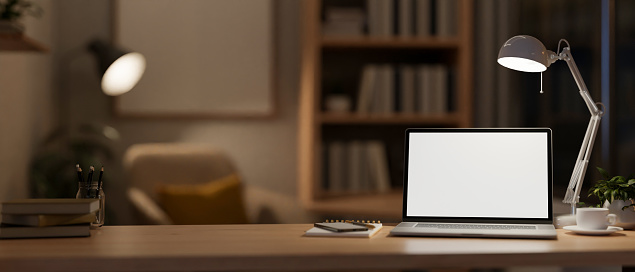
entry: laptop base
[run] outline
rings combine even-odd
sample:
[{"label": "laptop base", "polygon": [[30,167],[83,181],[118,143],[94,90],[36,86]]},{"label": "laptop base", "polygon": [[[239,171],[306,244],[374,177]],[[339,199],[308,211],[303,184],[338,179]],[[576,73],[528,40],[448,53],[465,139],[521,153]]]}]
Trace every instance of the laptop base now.
[{"label": "laptop base", "polygon": [[[416,236],[439,237],[455,237],[478,238],[517,238],[540,239],[557,239],[557,234],[555,228],[552,224],[541,224],[527,225],[536,227],[533,229],[478,229],[456,228],[437,228],[417,227],[418,222],[403,222],[391,230],[390,234],[396,236]],[[481,224],[485,226],[492,225],[505,225],[503,224]],[[464,225],[458,222],[457,226]],[[440,224],[452,224],[450,223],[437,223]],[[469,225],[474,225],[474,223],[469,223]]]}]

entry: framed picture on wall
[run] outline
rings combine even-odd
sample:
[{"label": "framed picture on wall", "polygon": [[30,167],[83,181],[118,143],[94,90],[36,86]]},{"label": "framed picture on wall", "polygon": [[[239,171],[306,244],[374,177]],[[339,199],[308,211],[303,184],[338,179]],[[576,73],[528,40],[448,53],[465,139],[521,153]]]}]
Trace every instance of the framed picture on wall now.
[{"label": "framed picture on wall", "polygon": [[141,53],[146,57],[146,72],[136,87],[131,91],[115,99],[114,109],[117,116],[134,117],[254,118],[273,116],[275,111],[274,77],[274,39],[273,4],[271,0],[264,1],[154,0],[118,0],[113,7],[113,31],[115,43],[129,50]]}]

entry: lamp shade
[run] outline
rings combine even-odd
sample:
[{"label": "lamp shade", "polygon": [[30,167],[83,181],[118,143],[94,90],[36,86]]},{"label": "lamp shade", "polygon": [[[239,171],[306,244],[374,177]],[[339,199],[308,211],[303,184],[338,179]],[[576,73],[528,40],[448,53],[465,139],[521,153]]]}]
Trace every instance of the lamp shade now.
[{"label": "lamp shade", "polygon": [[102,76],[101,81],[101,88],[104,93],[111,96],[115,96],[123,94],[131,90],[138,82],[141,78],[145,70],[146,62],[142,54],[135,52],[126,52],[103,41],[99,40],[94,40],[89,46],[90,51],[94,53],[97,59],[99,72]]},{"label": "lamp shade", "polygon": [[539,40],[531,36],[525,35],[518,35],[520,36],[515,36],[506,41],[501,48],[498,55],[498,63],[507,68],[524,72],[544,72],[550,64],[549,59],[549,52]]}]

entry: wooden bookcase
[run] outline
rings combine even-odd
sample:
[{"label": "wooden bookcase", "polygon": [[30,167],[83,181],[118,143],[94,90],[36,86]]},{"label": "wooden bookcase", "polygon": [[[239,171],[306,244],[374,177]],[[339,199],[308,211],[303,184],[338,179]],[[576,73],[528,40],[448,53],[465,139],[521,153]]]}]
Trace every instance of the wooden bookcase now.
[{"label": "wooden bookcase", "polygon": [[[302,14],[301,91],[299,99],[299,141],[298,186],[300,199],[306,209],[329,216],[337,215],[346,216],[389,218],[400,218],[402,207],[402,189],[403,169],[399,170],[391,169],[391,191],[383,193],[333,193],[323,188],[322,184],[324,179],[322,153],[324,142],[335,139],[356,140],[381,140],[393,154],[389,160],[400,163],[403,168],[403,146],[404,130],[409,127],[468,127],[472,126],[473,46],[473,0],[457,0],[457,36],[441,38],[434,36],[425,38],[392,36],[384,37],[358,36],[337,38],[322,35],[323,2],[319,0],[303,1]],[[442,114],[408,114],[398,113],[382,114],[333,113],[324,111],[325,85],[325,72],[332,74],[346,75],[353,83],[349,89],[354,93],[358,87],[360,67],[364,62],[399,62],[404,60],[424,64],[428,62],[451,64],[455,73],[452,79],[454,94],[451,100],[453,110]]]}]

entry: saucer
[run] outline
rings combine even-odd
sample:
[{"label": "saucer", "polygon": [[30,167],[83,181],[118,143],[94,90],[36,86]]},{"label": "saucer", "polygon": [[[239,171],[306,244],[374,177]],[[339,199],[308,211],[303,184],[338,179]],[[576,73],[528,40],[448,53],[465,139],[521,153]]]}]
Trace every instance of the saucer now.
[{"label": "saucer", "polygon": [[607,235],[613,233],[617,231],[621,231],[624,229],[620,227],[610,226],[604,230],[596,230],[582,229],[575,225],[571,226],[566,226],[562,228],[566,230],[572,231],[577,234],[588,235]]}]

